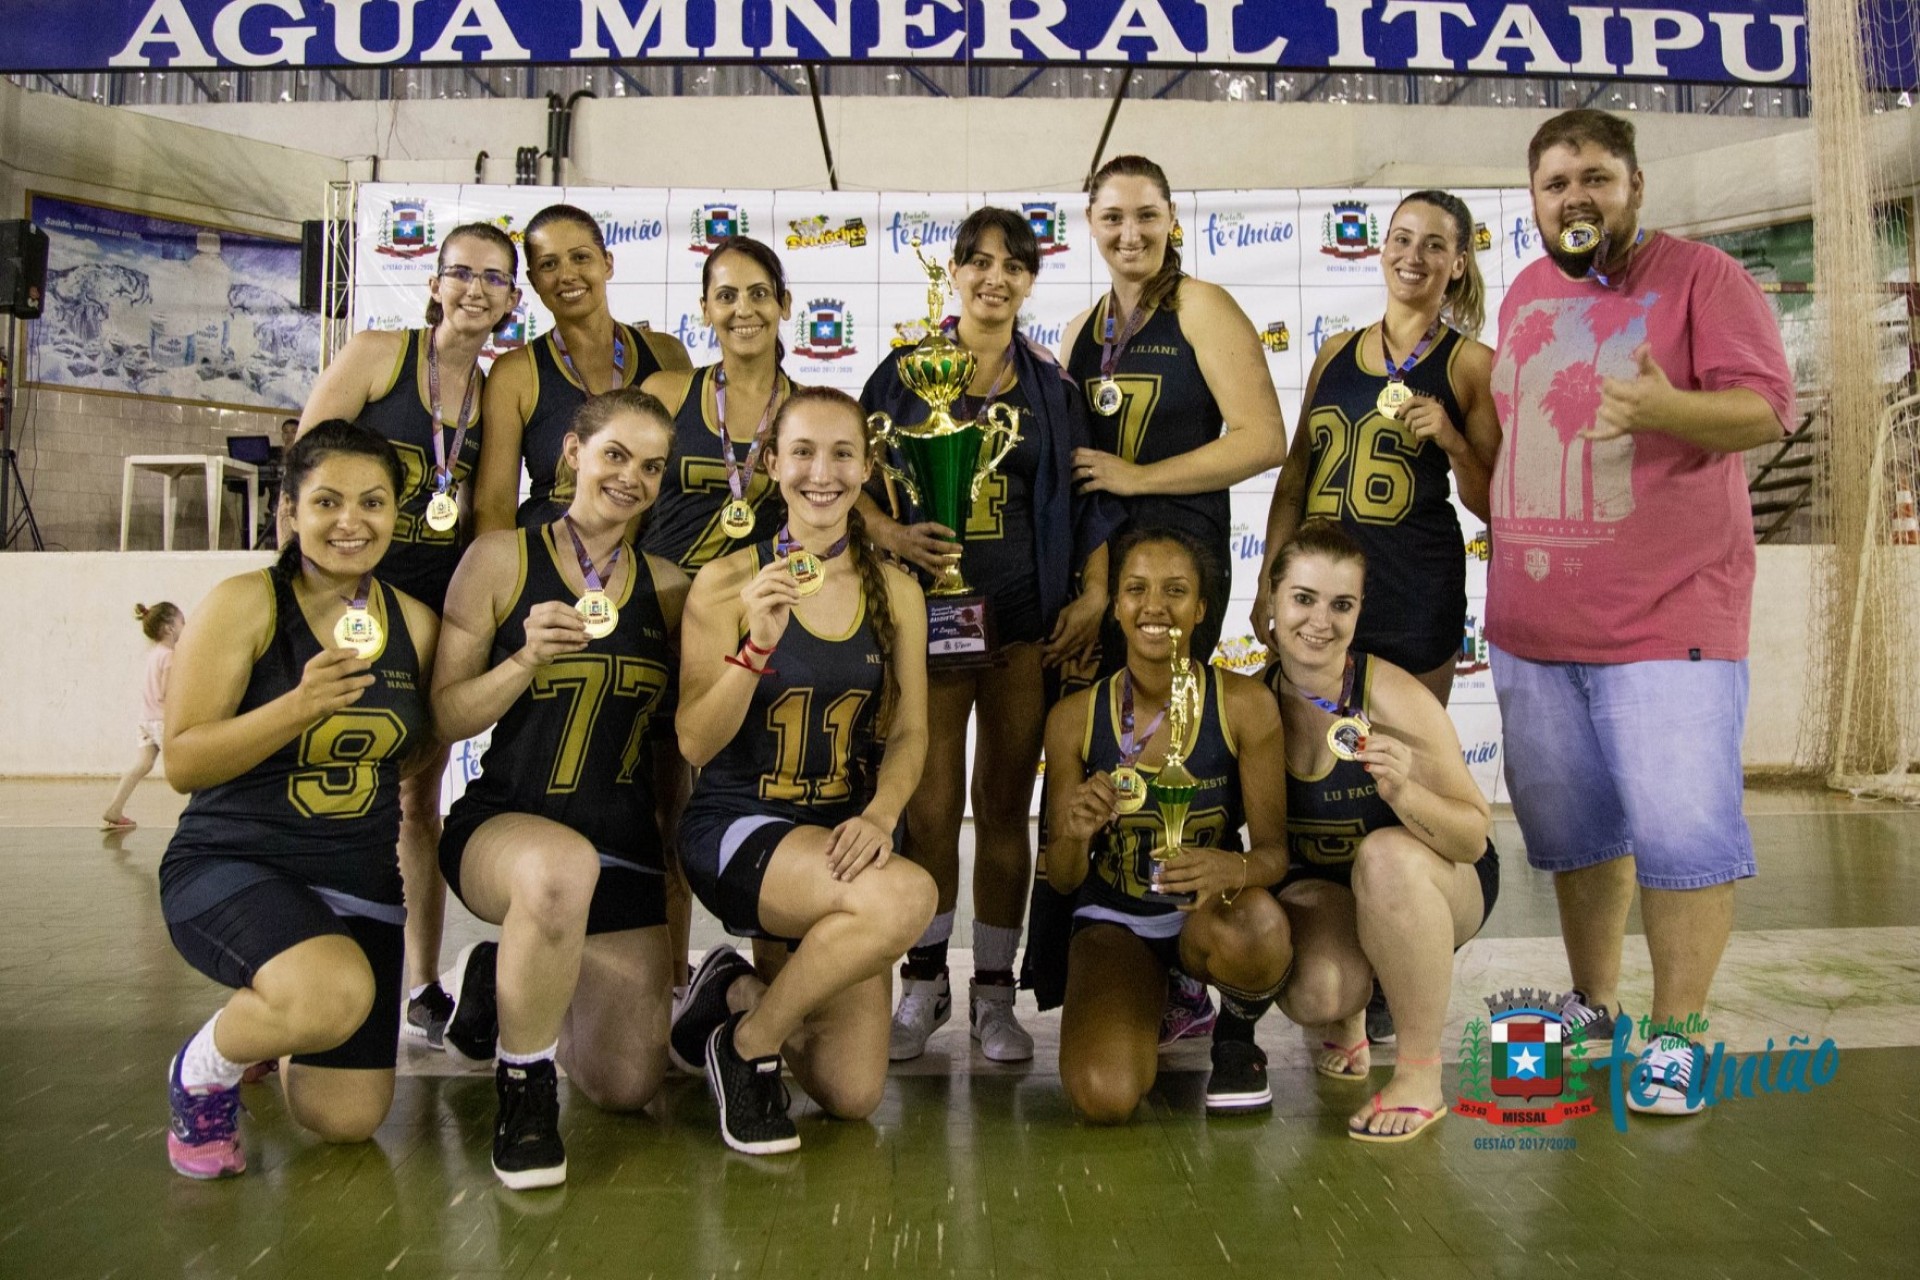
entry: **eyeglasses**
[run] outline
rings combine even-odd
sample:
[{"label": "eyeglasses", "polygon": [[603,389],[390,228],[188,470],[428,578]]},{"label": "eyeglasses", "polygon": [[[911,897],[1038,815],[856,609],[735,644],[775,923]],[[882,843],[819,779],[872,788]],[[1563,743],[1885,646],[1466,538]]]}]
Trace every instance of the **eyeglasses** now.
[{"label": "eyeglasses", "polygon": [[492,268],[477,271],[463,264],[454,264],[443,267],[440,272],[441,278],[455,282],[464,288],[471,285],[477,276],[488,290],[502,291],[513,288],[515,283],[511,275]]}]

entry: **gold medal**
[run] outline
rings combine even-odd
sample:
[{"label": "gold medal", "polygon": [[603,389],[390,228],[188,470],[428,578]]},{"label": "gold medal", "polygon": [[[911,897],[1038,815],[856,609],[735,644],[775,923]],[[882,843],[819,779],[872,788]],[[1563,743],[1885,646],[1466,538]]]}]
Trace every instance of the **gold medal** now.
[{"label": "gold medal", "polygon": [[429,528],[435,531],[444,532],[452,529],[457,525],[459,513],[457,501],[450,492],[440,491],[433,495],[426,507],[425,519]]},{"label": "gold medal", "polygon": [[1412,399],[1414,394],[1404,381],[1390,380],[1382,388],[1376,398],[1376,409],[1381,415],[1390,419],[1396,419],[1400,409]]},{"label": "gold medal", "polygon": [[586,633],[592,639],[599,639],[611,634],[617,625],[619,617],[618,609],[605,592],[599,589],[590,589],[579,598],[574,607],[584,620]]},{"label": "gold medal", "polygon": [[1115,768],[1109,776],[1116,793],[1115,807],[1121,814],[1132,814],[1141,810],[1147,802],[1147,785],[1141,774],[1133,766],[1123,764]]},{"label": "gold medal", "polygon": [[1104,416],[1113,416],[1120,412],[1124,402],[1124,396],[1116,381],[1111,378],[1102,378],[1096,388],[1093,400],[1094,410]]},{"label": "gold medal", "polygon": [[787,568],[801,597],[808,597],[820,591],[824,584],[824,567],[819,558],[812,553],[796,547],[788,555]]},{"label": "gold medal", "polygon": [[333,636],[337,647],[352,649],[363,659],[370,660],[380,653],[384,644],[384,635],[380,623],[365,607],[350,607],[342,615],[333,628]]},{"label": "gold medal", "polygon": [[755,521],[753,509],[749,503],[743,499],[731,499],[725,506],[721,518],[721,529],[729,538],[738,539],[750,536],[754,529]]},{"label": "gold medal", "polygon": [[1338,717],[1329,727],[1326,735],[1329,748],[1336,757],[1350,761],[1356,759],[1362,742],[1370,726],[1368,720],[1362,715],[1352,714]]},{"label": "gold medal", "polygon": [[1601,231],[1593,223],[1578,221],[1564,227],[1558,238],[1560,247],[1567,253],[1576,254],[1591,252],[1598,246],[1601,238]]}]

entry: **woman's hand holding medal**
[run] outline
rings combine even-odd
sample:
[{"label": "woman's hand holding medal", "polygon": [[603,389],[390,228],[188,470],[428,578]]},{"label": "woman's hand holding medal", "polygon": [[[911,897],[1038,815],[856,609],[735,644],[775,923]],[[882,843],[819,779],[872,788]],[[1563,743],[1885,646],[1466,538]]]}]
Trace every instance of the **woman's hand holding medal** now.
[{"label": "woman's hand holding medal", "polygon": [[1371,729],[1360,740],[1354,758],[1368,771],[1380,798],[1390,806],[1395,805],[1409,782],[1413,761],[1412,751],[1405,743]]},{"label": "woman's hand holding medal", "polygon": [[775,558],[746,583],[740,594],[745,609],[749,640],[762,651],[772,651],[787,629],[792,610],[803,596],[787,566],[786,556]]},{"label": "woman's hand holding medal", "polygon": [[512,655],[514,660],[531,669],[537,670],[548,665],[559,657],[584,650],[589,642],[586,621],[572,604],[550,600],[538,603],[530,609],[523,629],[525,638],[522,648]]},{"label": "woman's hand holding medal", "polygon": [[1119,816],[1118,794],[1109,775],[1103,771],[1095,771],[1075,790],[1064,833],[1076,841],[1089,842]]},{"label": "woman's hand holding medal", "polygon": [[1423,442],[1431,441],[1451,457],[1467,450],[1466,439],[1438,399],[1428,395],[1415,395],[1398,413],[1398,419],[1410,429],[1416,440]]},{"label": "woman's hand holding medal", "polygon": [[375,683],[370,664],[351,648],[340,647],[322,650],[305,664],[300,682],[295,692],[308,719],[316,721],[334,712],[350,706],[359,701],[365,689]]}]

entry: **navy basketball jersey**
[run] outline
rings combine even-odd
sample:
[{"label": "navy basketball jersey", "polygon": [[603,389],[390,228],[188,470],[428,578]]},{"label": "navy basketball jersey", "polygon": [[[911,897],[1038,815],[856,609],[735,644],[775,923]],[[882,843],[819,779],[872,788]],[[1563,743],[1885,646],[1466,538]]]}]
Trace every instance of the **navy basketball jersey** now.
[{"label": "navy basketball jersey", "polygon": [[[1378,794],[1371,775],[1360,762],[1331,756],[1332,764],[1325,774],[1313,777],[1301,777],[1288,762],[1286,827],[1289,850],[1289,879],[1316,878],[1350,884],[1352,863],[1362,838],[1376,829],[1404,825],[1398,815]],[[1350,649],[1355,664],[1353,684],[1356,709],[1365,715],[1370,707],[1371,655]],[[1278,663],[1269,668],[1265,679],[1278,698],[1282,680]]]},{"label": "navy basketball jersey", "polygon": [[[421,685],[419,656],[394,589],[376,581],[368,605],[385,632],[385,645],[372,659],[373,682],[353,705],[331,713],[236,778],[193,792],[159,868],[169,920],[182,921],[209,909],[255,882],[290,874],[359,914],[379,914],[378,907],[399,908],[403,898],[395,849],[400,821],[399,774],[401,762],[429,733],[427,690]],[[273,616],[268,644],[255,660],[235,717],[265,706],[299,686],[306,664],[322,651],[321,642],[301,609],[290,582],[271,570],[262,570],[271,586]]]},{"label": "navy basketball jersey", "polygon": [[[751,544],[773,538],[786,520],[785,501],[757,458],[753,472],[745,477],[743,496],[755,510],[753,533],[736,541],[721,529],[721,512],[731,496],[722,448],[731,446],[736,466],[744,464],[752,442],[728,441],[723,445],[724,430],[716,415],[712,378],[718,366],[706,366],[694,372],[685,399],[674,417],[672,453],[657,499],[648,516],[642,544],[647,551],[675,562],[691,574],[715,558]],[[791,384],[780,374],[781,398],[791,390]]]},{"label": "navy basketball jersey", "polygon": [[[522,430],[521,451],[531,484],[530,497],[522,504],[516,521],[523,527],[540,526],[557,517],[572,499],[571,484],[560,485],[556,477],[566,435],[571,428],[574,415],[586,398],[586,393],[561,362],[552,330],[530,344],[534,406]],[[642,332],[633,327],[616,322],[616,334],[625,351],[625,370],[620,386],[638,386],[661,368]]]},{"label": "navy basketball jersey", "polygon": [[[1218,673],[1203,664],[1197,664],[1200,673],[1202,714],[1191,732],[1186,767],[1199,782],[1184,829],[1183,844],[1240,851],[1243,847],[1240,833],[1245,821],[1236,746],[1228,725],[1223,684]],[[1080,887],[1080,902],[1131,915],[1162,915],[1172,909],[1164,902],[1146,902],[1154,851],[1161,841],[1164,826],[1152,797],[1139,812],[1122,816],[1094,839],[1088,876]],[[1097,771],[1112,771],[1121,760],[1122,717],[1119,674],[1103,679],[1092,688],[1082,740],[1083,778]],[[1149,783],[1158,775],[1159,766],[1135,765]],[[1159,735],[1171,732],[1163,723]]]},{"label": "navy basketball jersey", "polygon": [[[1181,331],[1177,313],[1162,308],[1152,313],[1121,353],[1114,376],[1124,399],[1119,412],[1104,416],[1092,408],[1101,378],[1102,340],[1111,298],[1110,294],[1095,307],[1069,354],[1068,369],[1089,404],[1088,421],[1093,447],[1143,465],[1186,454],[1221,437],[1224,417],[1201,371],[1195,350]],[[1199,537],[1214,554],[1222,572],[1231,564],[1229,493],[1224,489],[1200,494],[1151,494],[1120,498],[1131,528],[1162,527],[1184,528]],[[1124,330],[1124,316],[1116,318],[1116,326]]]},{"label": "navy basketball jersey", "polygon": [[[779,641],[771,672],[757,681],[748,711],[733,739],[699,772],[691,806],[774,816],[801,823],[833,825],[863,808],[872,784],[866,772],[886,675],[885,662],[871,628],[864,598],[851,626],[844,635],[819,635],[809,629],[796,611]],[[771,541],[751,548],[753,573],[775,556]],[[831,562],[829,572],[856,572],[846,558]]]},{"label": "navy basketball jersey", "polygon": [[[397,497],[397,517],[390,547],[377,569],[383,581],[424,602],[437,613],[443,612],[446,591],[464,548],[459,526],[442,531],[430,528],[424,515],[433,492],[436,462],[430,406],[420,385],[427,330],[409,330],[399,361],[384,390],[364,407],[357,423],[385,437],[394,447],[403,467],[402,491]],[[480,449],[479,394],[476,387],[472,420],[458,455],[448,460],[458,489],[464,491],[478,462]],[[450,421],[442,427],[443,447],[452,447],[455,423]],[[442,412],[459,415],[458,399],[442,402]]]},{"label": "navy basketball jersey", "polygon": [[[453,807],[539,815],[571,828],[601,851],[643,868],[663,867],[661,838],[655,811],[650,754],[643,749],[649,723],[671,675],[668,627],[649,564],[627,543],[621,556],[632,558],[631,571],[612,597],[619,616],[611,634],[588,642],[586,650],[560,656],[534,673],[532,683],[496,724],[478,776]],[[571,544],[557,544],[553,525],[519,530],[520,573],[517,588],[496,631],[489,664],[507,661],[525,645],[525,623],[531,608],[544,601],[575,602],[579,593],[562,577],[561,557],[574,555]]]},{"label": "navy basketball jersey", "polygon": [[[1373,348],[1373,338],[1364,333],[1337,352],[1322,371],[1314,399],[1304,415],[1311,448],[1305,516],[1336,519],[1367,555],[1366,598],[1352,644],[1413,672],[1426,672],[1446,661],[1461,645],[1466,608],[1464,543],[1457,515],[1450,498],[1451,463],[1437,443],[1417,439],[1403,421],[1380,414],[1375,401],[1388,379],[1361,366],[1361,347]],[[1461,335],[1447,328],[1404,380],[1414,393],[1436,399],[1459,429],[1466,418],[1453,390],[1451,369],[1464,345]]]}]

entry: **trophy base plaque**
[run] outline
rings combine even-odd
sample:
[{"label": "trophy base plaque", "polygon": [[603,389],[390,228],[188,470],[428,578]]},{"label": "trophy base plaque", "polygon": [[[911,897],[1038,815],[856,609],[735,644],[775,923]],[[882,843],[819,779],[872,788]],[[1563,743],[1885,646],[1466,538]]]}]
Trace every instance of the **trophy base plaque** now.
[{"label": "trophy base plaque", "polygon": [[999,666],[1004,661],[996,656],[997,645],[990,603],[983,594],[958,596],[929,596],[926,601],[928,613],[927,654],[929,669],[946,671]]}]

